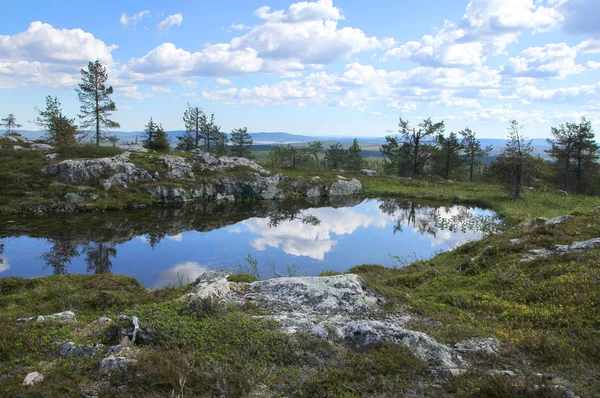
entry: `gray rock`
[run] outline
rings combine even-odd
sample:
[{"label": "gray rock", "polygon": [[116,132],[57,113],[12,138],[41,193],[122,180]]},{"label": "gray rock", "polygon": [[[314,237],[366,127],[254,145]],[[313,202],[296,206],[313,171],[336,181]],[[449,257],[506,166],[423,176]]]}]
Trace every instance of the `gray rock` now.
[{"label": "gray rock", "polygon": [[321,191],[319,187],[317,186],[312,186],[314,187],[310,187],[306,192],[306,196],[310,198],[316,197],[320,197],[321,195]]},{"label": "gray rock", "polygon": [[463,352],[483,352],[487,354],[493,355],[498,353],[500,348],[500,343],[497,339],[491,338],[476,338],[464,341],[456,343],[453,347],[456,351]]},{"label": "gray rock", "polygon": [[49,154],[45,154],[45,159],[48,160],[53,160],[57,158],[58,154],[56,153],[47,153]]},{"label": "gray rock", "polygon": [[86,200],[86,198],[78,194],[74,193],[67,193],[65,196],[65,200],[70,203],[77,203],[82,202]]},{"label": "gray rock", "polygon": [[528,262],[555,255],[561,255],[593,249],[600,248],[600,238],[595,238],[583,241],[575,242],[568,245],[558,245],[545,249],[534,249],[529,251],[527,256],[522,258],[520,262]]},{"label": "gray rock", "polygon": [[100,184],[107,190],[113,186],[127,187],[127,184],[133,182],[141,180],[155,180],[156,178],[147,171],[139,168],[128,160],[129,153],[125,153],[114,157],[89,160],[67,160],[47,167],[46,172],[50,175],[68,182],[82,182],[104,177]]},{"label": "gray rock", "polygon": [[74,313],[70,311],[61,312],[49,315],[40,315],[32,317],[26,318],[18,318],[16,323],[24,323],[37,322],[44,321],[48,319],[53,319],[58,320],[64,322],[77,322],[76,318]]},{"label": "gray rock", "polygon": [[41,373],[37,372],[30,372],[32,373],[28,373],[24,379],[22,384],[25,386],[34,386],[43,382],[44,378],[44,377]]},{"label": "gray rock", "polygon": [[198,277],[194,283],[196,291],[195,293],[190,293],[182,297],[182,299],[187,300],[203,299],[207,298],[216,297],[225,300],[227,300],[231,292],[231,288],[227,278],[231,273],[227,271],[207,271]]},{"label": "gray rock", "polygon": [[100,370],[111,370],[117,368],[122,368],[131,363],[135,363],[136,361],[135,359],[122,356],[115,356],[111,355],[111,356],[105,358],[101,361],[100,366]]},{"label": "gray rock", "polygon": [[488,373],[492,375],[509,376],[516,376],[516,373],[510,370],[500,370],[493,369],[488,371]]},{"label": "gray rock", "polygon": [[527,228],[533,228],[537,226],[545,225],[548,220],[547,219],[542,217],[540,217],[530,220],[524,224],[524,227]]},{"label": "gray rock", "polygon": [[286,277],[254,282],[247,286],[248,291],[244,299],[262,303],[268,303],[270,308],[277,307],[321,314],[346,314],[360,312],[374,307],[378,302],[377,297],[372,293],[362,288],[360,278],[353,274],[347,274],[325,277]]},{"label": "gray rock", "polygon": [[99,353],[104,350],[104,344],[86,345],[78,345],[73,342],[68,342],[61,345],[58,352],[59,356],[64,358],[71,357],[84,357],[95,356]]},{"label": "gray rock", "polygon": [[517,244],[521,243],[521,240],[519,239],[510,239],[509,242],[510,243],[514,245]]},{"label": "gray rock", "polygon": [[220,172],[232,169],[238,167],[244,167],[252,169],[265,176],[270,176],[271,173],[249,159],[238,157],[226,157],[226,156],[218,158],[208,153],[199,153],[193,160],[200,165],[202,170],[205,170],[213,172]]},{"label": "gray rock", "polygon": [[329,195],[332,196],[351,195],[355,195],[359,193],[362,189],[362,184],[356,179],[349,180],[351,181],[345,180],[339,180],[331,184],[329,191]]},{"label": "gray rock", "polygon": [[360,173],[371,176],[377,175],[377,172],[373,170],[364,169],[360,171],[362,172]]},{"label": "gray rock", "polygon": [[35,150],[45,152],[50,152],[54,150],[54,147],[50,145],[46,144],[36,143],[34,143],[30,145],[29,149],[31,150]]},{"label": "gray rock", "polygon": [[593,213],[597,213],[600,212],[600,206],[596,207],[595,207],[593,211],[595,212]]},{"label": "gray rock", "polygon": [[125,151],[146,153],[150,150],[140,145],[130,144],[122,144],[117,147]]},{"label": "gray rock", "polygon": [[573,217],[569,215],[564,215],[566,216],[559,216],[546,221],[545,224],[546,225],[556,225],[564,222],[573,218]]},{"label": "gray rock", "polygon": [[131,353],[132,349],[128,346],[123,344],[113,346],[109,347],[107,351],[109,354],[118,355],[126,354]]},{"label": "gray rock", "polygon": [[173,156],[169,155],[167,156],[161,156],[159,159],[167,166],[168,170],[166,174],[166,178],[173,179],[193,179],[194,177],[192,165],[186,162],[184,158],[177,156]]},{"label": "gray rock", "polygon": [[17,145],[14,145],[13,148],[13,150],[24,150],[25,148],[21,146]]},{"label": "gray rock", "polygon": [[463,361],[461,357],[449,347],[439,343],[424,333],[404,329],[392,324],[378,321],[359,321],[347,323],[342,329],[342,332],[345,339],[350,340],[361,345],[370,345],[382,341],[390,341],[404,345],[408,347],[414,355],[420,358],[432,366],[450,369],[458,368]]},{"label": "gray rock", "polygon": [[105,317],[100,317],[102,318],[99,318],[98,322],[101,323],[109,323],[113,322],[113,320],[109,318]]}]

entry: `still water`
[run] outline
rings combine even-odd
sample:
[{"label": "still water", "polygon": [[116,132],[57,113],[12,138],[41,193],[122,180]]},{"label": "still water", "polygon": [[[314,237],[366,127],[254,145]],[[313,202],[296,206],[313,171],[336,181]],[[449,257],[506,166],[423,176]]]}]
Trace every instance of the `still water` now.
[{"label": "still water", "polygon": [[393,266],[401,265],[400,259],[413,260],[433,257],[436,252],[450,250],[461,244],[498,230],[501,224],[493,212],[474,207],[394,200],[345,198],[321,203],[296,202],[286,203],[268,201],[230,204],[204,204],[180,208],[157,208],[146,210],[82,214],[34,219],[11,217],[0,219],[0,277],[15,276],[29,277],[68,273],[98,273],[111,272],[135,277],[148,287],[155,288],[191,281],[207,269],[239,269],[248,267],[245,258],[249,255],[258,262],[258,270],[263,277],[293,273],[299,275],[317,275],[323,270],[344,271],[356,265],[371,263]]}]

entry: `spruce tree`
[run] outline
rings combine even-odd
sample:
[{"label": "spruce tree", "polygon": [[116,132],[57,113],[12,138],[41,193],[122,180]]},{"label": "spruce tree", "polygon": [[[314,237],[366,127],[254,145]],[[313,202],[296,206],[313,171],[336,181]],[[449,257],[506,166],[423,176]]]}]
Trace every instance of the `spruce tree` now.
[{"label": "spruce tree", "polygon": [[253,143],[253,139],[247,131],[246,127],[242,128],[232,130],[231,135],[230,142],[232,143],[231,147],[231,151],[233,155],[240,157],[249,157],[251,153],[250,149]]},{"label": "spruce tree", "polygon": [[323,143],[320,141],[311,141],[313,142],[309,142],[307,148],[306,146],[306,150],[313,158],[318,169],[320,167],[319,162],[319,155],[323,149]]},{"label": "spruce tree", "polygon": [[157,133],[159,126],[155,123],[151,117],[148,123],[145,127],[143,134],[142,144],[145,148],[150,149],[154,149],[154,145],[157,138]]},{"label": "spruce tree", "polygon": [[325,163],[329,169],[340,169],[345,165],[347,156],[347,152],[339,142],[338,143],[332,144],[328,148],[325,153]]},{"label": "spruce tree", "polygon": [[46,107],[43,111],[37,108],[38,116],[35,121],[36,124],[44,129],[46,133],[44,137],[44,140],[58,147],[63,147],[76,144],[76,136],[78,133],[74,119],[67,118],[63,113],[60,102],[57,97],[52,97],[48,95],[46,98]]},{"label": "spruce tree", "polygon": [[451,132],[448,138],[441,134],[438,137],[438,146],[434,152],[434,168],[438,175],[448,180],[454,173],[464,165],[463,159],[464,159],[462,152],[463,151],[463,147],[456,133]]},{"label": "spruce tree", "polygon": [[113,87],[106,85],[108,77],[105,67],[97,60],[94,62],[89,62],[87,70],[81,68],[81,75],[82,81],[76,91],[81,104],[79,118],[82,119],[81,128],[88,129],[94,134],[96,145],[99,145],[106,133],[105,129],[114,129],[120,127],[119,123],[115,122],[110,118],[113,112],[117,110],[116,106],[111,97],[113,93]]},{"label": "spruce tree", "polygon": [[359,171],[362,167],[362,163],[361,148],[358,143],[357,139],[355,138],[352,144],[349,148],[347,152],[346,167],[350,170]]},{"label": "spruce tree", "polygon": [[473,182],[474,168],[481,164],[481,158],[488,155],[492,151],[492,146],[487,146],[483,148],[480,141],[475,138],[475,133],[468,128],[466,128],[458,133],[462,136],[462,143],[466,163],[469,169],[469,181]]},{"label": "spruce tree", "polygon": [[152,149],[156,151],[163,152],[167,152],[170,148],[169,142],[169,138],[167,134],[161,124],[156,128],[155,139],[152,145]]}]

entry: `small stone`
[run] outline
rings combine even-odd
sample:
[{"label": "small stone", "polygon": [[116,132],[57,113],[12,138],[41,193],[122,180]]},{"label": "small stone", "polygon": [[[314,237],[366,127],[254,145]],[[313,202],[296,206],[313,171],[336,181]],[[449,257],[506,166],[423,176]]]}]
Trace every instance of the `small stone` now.
[{"label": "small stone", "polygon": [[525,228],[531,228],[542,225],[545,225],[548,220],[547,219],[542,217],[540,217],[530,220],[526,223],[524,225]]},{"label": "small stone", "polygon": [[377,174],[377,172],[373,170],[365,169],[363,169],[362,171],[361,169],[361,173],[366,175],[373,176]]},{"label": "small stone", "polygon": [[510,238],[509,243],[514,245],[517,244],[521,243],[521,240],[519,239],[511,239]]},{"label": "small stone", "polygon": [[100,364],[100,370],[108,370],[125,367],[129,363],[133,363],[137,361],[134,359],[121,356],[116,357],[112,355],[103,359]]},{"label": "small stone", "polygon": [[454,349],[460,352],[483,352],[490,355],[498,353],[500,348],[500,343],[497,339],[491,338],[476,338],[468,340],[459,342],[454,345]]},{"label": "small stone", "polygon": [[40,315],[32,317],[26,318],[18,318],[16,323],[23,323],[38,322],[43,321],[47,319],[54,319],[59,320],[63,322],[77,322],[76,318],[74,313],[70,311],[64,311],[64,312],[48,315]]},{"label": "small stone", "polygon": [[98,321],[101,323],[108,323],[113,322],[113,320],[109,318],[105,317],[100,317]]},{"label": "small stone", "polygon": [[564,215],[566,216],[559,216],[546,221],[545,224],[546,225],[554,225],[562,223],[573,218],[573,217],[569,215]]},{"label": "small stone", "polygon": [[38,371],[27,374],[22,384],[25,386],[34,386],[44,381],[44,377],[41,373],[37,372]]},{"label": "small stone", "polygon": [[78,194],[74,193],[67,193],[65,196],[65,200],[69,203],[77,203],[85,201],[86,199],[82,196]]},{"label": "small stone", "polygon": [[510,370],[499,370],[493,369],[488,371],[488,373],[492,375],[511,376],[515,376],[516,374],[516,373]]}]

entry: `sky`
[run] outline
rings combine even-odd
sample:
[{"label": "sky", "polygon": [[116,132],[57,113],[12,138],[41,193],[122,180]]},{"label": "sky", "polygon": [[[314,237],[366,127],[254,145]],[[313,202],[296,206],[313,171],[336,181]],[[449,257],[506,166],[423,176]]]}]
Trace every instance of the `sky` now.
[{"label": "sky", "polygon": [[24,129],[35,130],[36,107],[43,109],[46,95],[58,96],[68,116],[75,117],[80,109],[74,89],[80,81],[80,71],[90,61],[99,60],[107,68],[118,110],[113,116],[123,131],[142,131],[150,116],[168,130],[184,129],[182,115],[188,103],[214,115],[224,131],[246,126],[252,132],[285,132],[308,135],[379,136],[397,133],[399,116],[415,125],[425,118],[444,120],[447,132],[471,128],[482,138],[505,138],[509,121],[516,118],[529,138],[546,138],[553,126],[587,117],[597,129],[600,117],[600,0],[369,0],[324,0],[293,2],[276,0],[120,1],[85,2],[66,0],[23,1],[5,0],[0,3],[0,15],[8,16],[0,26],[0,117],[13,112]]}]

